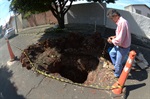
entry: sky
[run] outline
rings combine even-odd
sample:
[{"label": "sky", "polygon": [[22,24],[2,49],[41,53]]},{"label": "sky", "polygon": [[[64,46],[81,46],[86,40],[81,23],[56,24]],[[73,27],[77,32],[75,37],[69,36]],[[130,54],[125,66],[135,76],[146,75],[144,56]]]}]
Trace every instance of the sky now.
[{"label": "sky", "polygon": [[150,6],[150,0],[117,0],[116,3],[111,3],[106,5],[108,6],[106,7],[113,8],[124,10],[124,7],[132,4],[146,4],[149,8]]},{"label": "sky", "polygon": [[[150,0],[117,0],[116,3],[112,4],[114,3],[107,4],[107,7],[112,8],[114,8],[124,10],[124,7],[132,4],[146,4],[149,8],[150,6]],[[9,11],[9,7],[10,3],[8,0],[0,0],[0,25],[5,25],[6,23],[7,22],[8,22],[11,15],[13,15],[13,13]]]},{"label": "sky", "polygon": [[10,16],[14,14],[13,13],[9,11],[9,7],[10,3],[8,0],[0,0],[0,25],[5,25],[5,23],[9,21]]}]

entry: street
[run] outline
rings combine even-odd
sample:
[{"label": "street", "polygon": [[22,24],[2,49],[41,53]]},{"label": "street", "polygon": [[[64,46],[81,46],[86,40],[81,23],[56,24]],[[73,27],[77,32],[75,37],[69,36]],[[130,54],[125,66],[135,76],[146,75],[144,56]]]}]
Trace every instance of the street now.
[{"label": "street", "polygon": [[[45,77],[42,75],[38,75],[32,71],[30,69],[30,71],[25,68],[22,68],[21,64],[18,60],[14,61],[12,65],[8,65],[7,62],[8,62],[10,58],[7,50],[7,46],[5,40],[3,39],[1,39],[1,44],[4,43],[0,50],[1,54],[0,59],[1,57],[0,64],[1,62],[0,77],[0,98],[5,99],[97,99],[102,98],[107,99],[111,99],[111,91],[106,90],[99,90],[88,88],[78,86],[69,84],[62,82],[49,78]],[[41,34],[37,35],[20,35],[13,38],[9,40],[11,45],[12,45],[12,49],[15,55],[18,56],[20,55],[21,51],[13,46],[14,45],[18,47],[23,49],[27,46],[31,44],[36,43]],[[1,75],[6,75],[4,76]]]},{"label": "street", "polygon": [[[112,93],[110,91],[106,90],[99,90],[87,88],[69,84],[45,77],[43,75],[39,75],[30,70],[29,72],[26,68],[22,68],[21,64],[18,60],[14,61],[12,65],[7,64],[10,59],[10,57],[8,51],[6,42],[4,38],[1,38],[0,41],[0,93],[0,99],[121,99],[123,98],[112,97]],[[125,84],[127,91],[126,90],[126,95],[127,99],[150,99],[150,94],[149,96],[150,90],[150,70],[149,68],[145,70],[140,70],[139,68],[136,72],[131,70],[131,72]],[[24,49],[29,45],[35,43],[42,37],[43,33],[35,34],[37,33],[33,34],[24,35],[26,34],[20,34],[10,39],[9,41],[15,56],[19,57],[21,52],[17,47]],[[150,62],[150,60],[149,56],[150,50],[139,46],[138,49],[136,45],[132,45],[131,49],[142,52],[148,62]]]}]

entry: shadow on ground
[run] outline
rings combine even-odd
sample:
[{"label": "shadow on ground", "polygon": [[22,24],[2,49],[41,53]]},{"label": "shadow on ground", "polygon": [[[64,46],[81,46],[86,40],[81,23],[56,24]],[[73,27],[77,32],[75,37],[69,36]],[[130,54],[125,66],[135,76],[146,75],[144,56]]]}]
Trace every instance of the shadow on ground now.
[{"label": "shadow on ground", "polygon": [[19,35],[17,34],[16,34],[12,36],[8,39],[11,39]]},{"label": "shadow on ground", "polygon": [[146,83],[139,83],[142,81],[146,80],[148,77],[148,72],[145,68],[144,70],[141,69],[137,66],[133,67],[135,68],[135,70],[131,70],[130,73],[130,74],[127,79],[132,81],[129,82],[134,84],[127,85],[126,88],[126,98],[129,96],[130,92],[130,91],[138,89],[142,87],[146,86]]},{"label": "shadow on ground", "polygon": [[14,84],[14,83],[10,81],[10,77],[11,78],[13,74],[12,71],[11,71],[5,66],[1,66],[0,69],[0,99],[25,99],[25,97],[21,95],[18,95],[17,93],[17,89]]},{"label": "shadow on ground", "polygon": [[[29,56],[31,60],[39,70],[43,70],[47,72],[48,73],[58,73],[62,76],[71,80],[74,82],[80,83],[84,83],[87,78],[88,74],[93,71],[96,70],[99,65],[99,59],[102,55],[102,52],[105,51],[104,55],[106,59],[110,58],[108,57],[107,48],[104,49],[105,43],[105,42],[101,35],[102,30],[99,32],[93,32],[92,30],[88,30],[89,28],[93,28],[91,24],[88,28],[87,26],[85,30],[85,25],[82,29],[81,27],[77,28],[73,28],[59,29],[50,28],[45,30],[45,32],[38,41],[40,42],[35,45],[32,45],[28,47],[25,51]],[[30,70],[30,63],[24,54],[22,54],[21,57],[21,61],[23,65],[23,67],[25,67]]]},{"label": "shadow on ground", "polygon": [[144,86],[146,86],[146,84],[144,83],[140,83],[142,84],[138,84],[130,85],[126,86],[126,99],[127,99],[128,95],[129,97],[130,91],[140,88]]},{"label": "shadow on ground", "polygon": [[132,81],[129,82],[136,82],[137,84],[134,83],[126,86],[126,98],[129,96],[130,92],[131,91],[142,87],[146,86],[146,83],[139,83],[142,81],[147,79],[148,78],[148,74],[147,70],[143,70],[141,69],[137,66],[133,67],[135,68],[135,70],[131,70],[130,73],[130,74],[127,79]]},{"label": "shadow on ground", "polygon": [[[66,33],[66,30],[62,30],[50,28],[46,30],[45,29],[45,34],[43,34],[43,36],[38,40],[40,41],[47,40],[45,39],[52,38],[56,38],[62,36],[60,37],[65,37],[67,36],[69,32],[76,33],[83,33],[85,35],[94,34],[94,32],[92,28],[92,26],[91,26],[84,28],[80,27],[83,25],[79,26],[76,26],[79,28],[72,28],[68,30],[67,28],[68,33]],[[146,70],[140,70],[140,69],[137,71],[131,71],[131,75],[128,78],[129,80],[133,80],[142,81],[148,78],[148,75]],[[97,30],[99,29],[96,30],[100,32],[98,33],[102,33],[102,37],[106,38],[112,35],[114,35],[115,30],[113,29],[104,28],[101,30],[102,29]],[[126,85],[127,89],[126,95],[128,98],[128,96],[130,92],[131,91],[137,89],[146,85],[147,84],[143,83],[141,84],[135,84],[127,86]],[[149,58],[147,57],[149,57],[146,50],[150,51],[147,48],[143,50],[143,48],[142,50],[141,48],[135,49],[137,46],[131,46],[134,47],[130,50],[134,49],[136,52],[142,52],[142,55],[143,53],[145,57],[148,62],[149,62]],[[59,45],[62,45],[63,46],[62,42],[66,41],[64,40],[59,40],[59,42],[55,42]],[[136,44],[137,42],[136,38],[134,41],[134,37],[132,38],[133,40],[132,44]],[[70,68],[66,68],[65,72],[61,74],[65,74],[69,69],[70,72]],[[78,45],[82,42],[78,41],[77,45]],[[76,38],[75,37],[74,35],[72,39]],[[72,73],[72,72],[68,74],[70,74],[75,75]],[[68,59],[72,58],[73,57],[69,57]],[[72,65],[71,62],[68,64]],[[87,76],[87,73],[84,74]],[[64,50],[62,51],[66,51],[68,50]],[[100,54],[101,55],[96,55],[98,56],[102,55]],[[103,47],[105,46],[103,45],[102,45]],[[94,66],[97,67],[97,65]],[[92,69],[95,70],[95,69],[96,68]],[[75,43],[77,42],[72,42]],[[80,64],[80,59],[79,62]],[[97,53],[96,51],[95,53]],[[81,73],[80,75],[82,75]],[[72,75],[71,77],[73,77]]]}]

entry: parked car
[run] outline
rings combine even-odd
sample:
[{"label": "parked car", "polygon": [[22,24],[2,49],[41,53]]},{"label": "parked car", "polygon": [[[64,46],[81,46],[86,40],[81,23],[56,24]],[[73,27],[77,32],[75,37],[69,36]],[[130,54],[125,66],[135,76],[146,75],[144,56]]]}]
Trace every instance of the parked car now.
[{"label": "parked car", "polygon": [[4,37],[5,39],[9,39],[11,37],[15,35],[15,29],[11,28],[10,28],[6,30],[5,33]]}]

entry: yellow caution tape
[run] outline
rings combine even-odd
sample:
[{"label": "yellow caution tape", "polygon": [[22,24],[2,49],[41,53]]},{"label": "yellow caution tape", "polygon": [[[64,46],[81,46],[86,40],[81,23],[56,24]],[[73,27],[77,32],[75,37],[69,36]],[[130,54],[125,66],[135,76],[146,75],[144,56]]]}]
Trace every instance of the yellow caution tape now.
[{"label": "yellow caution tape", "polygon": [[70,84],[84,87],[96,89],[101,90],[110,90],[118,88],[122,88],[124,87],[119,85],[117,86],[104,86],[92,85],[88,85],[79,83],[75,83],[69,80],[68,80],[61,78],[56,77],[50,74],[48,74],[44,72],[37,69],[31,61],[27,54],[24,52],[26,51],[24,51],[18,47],[13,45],[15,47],[23,52],[27,58],[31,65],[37,73],[38,73],[47,77],[57,80],[61,82],[69,83]]}]

